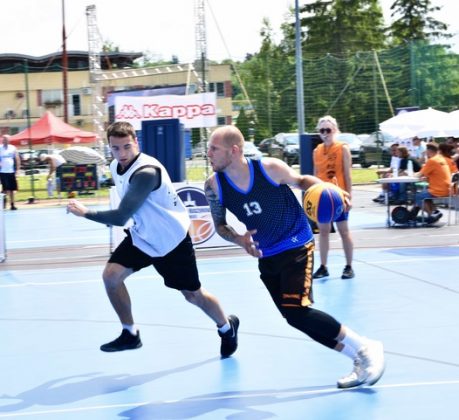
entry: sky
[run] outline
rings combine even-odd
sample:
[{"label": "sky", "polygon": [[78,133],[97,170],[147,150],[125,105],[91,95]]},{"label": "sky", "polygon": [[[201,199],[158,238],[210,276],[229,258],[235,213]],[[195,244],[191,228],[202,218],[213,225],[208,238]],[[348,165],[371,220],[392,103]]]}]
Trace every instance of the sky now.
[{"label": "sky", "polygon": [[[63,3],[65,11],[66,45],[67,50],[88,51],[88,29],[86,11],[88,5],[96,5],[97,26],[103,42],[110,42],[124,52],[147,52],[155,59],[170,60],[173,55],[177,56],[182,63],[194,61],[196,56],[195,39],[194,0],[10,0],[2,0],[0,4],[0,13],[2,20],[0,27],[1,53],[12,53],[39,56],[53,53],[62,50]],[[205,0],[206,19],[207,50],[209,59],[219,61],[229,57],[235,60],[243,60],[247,53],[254,53],[259,50],[261,39],[259,34],[263,18],[268,18],[275,33],[280,34],[280,27],[289,8],[295,5],[295,0]],[[455,0],[432,0],[432,4],[444,7],[433,17],[450,25],[449,32],[454,34],[454,51],[459,52],[459,31],[458,16],[459,2]],[[387,22],[390,18],[390,6],[394,0],[380,0]],[[299,6],[305,4],[309,0],[299,0]]]}]

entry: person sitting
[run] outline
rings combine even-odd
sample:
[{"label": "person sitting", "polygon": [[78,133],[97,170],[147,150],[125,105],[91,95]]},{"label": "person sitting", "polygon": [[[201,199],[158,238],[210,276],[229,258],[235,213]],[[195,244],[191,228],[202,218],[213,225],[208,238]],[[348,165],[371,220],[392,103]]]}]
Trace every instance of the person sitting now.
[{"label": "person sitting", "polygon": [[424,164],[426,160],[426,143],[419,138],[419,137],[416,136],[412,138],[412,145],[410,149],[410,156],[417,160],[420,165]]},{"label": "person sitting", "polygon": [[[398,176],[413,176],[414,173],[420,171],[421,167],[417,160],[410,156],[408,149],[404,146],[399,146],[397,152],[398,150],[399,162],[399,169]],[[407,192],[409,188],[414,190],[415,188],[414,184],[406,183],[400,183],[399,186],[398,194],[396,198],[397,204],[405,204],[408,200],[408,196]]]},{"label": "person sitting", "polygon": [[447,144],[451,145],[453,149],[452,159],[456,166],[456,169],[452,172],[458,172],[459,170],[459,138],[452,137],[448,137],[445,142]]},{"label": "person sitting", "polygon": [[[376,171],[378,178],[385,178],[393,176],[398,176],[399,159],[398,154],[398,143],[393,143],[390,147],[391,160],[389,168],[381,168]],[[385,199],[385,194],[388,189],[390,189],[390,184],[381,184],[382,191],[378,196],[373,199],[374,202],[379,203],[384,203]],[[396,195],[395,191],[390,191],[389,196],[389,200],[394,200]]]},{"label": "person sitting", "polygon": [[410,219],[415,220],[421,208],[428,214],[427,223],[435,223],[442,217],[442,213],[436,209],[431,199],[439,197],[447,197],[449,194],[451,175],[449,167],[445,159],[438,152],[438,145],[435,143],[428,143],[426,147],[426,152],[427,160],[419,172],[415,172],[414,176],[427,179],[429,185],[427,190],[416,194],[416,203],[410,213]]},{"label": "person sitting", "polygon": [[445,159],[450,169],[451,173],[454,173],[458,171],[458,169],[456,163],[453,159],[454,153],[455,155],[454,146],[451,144],[446,143],[442,143],[440,144],[439,145],[439,154],[443,156]]}]

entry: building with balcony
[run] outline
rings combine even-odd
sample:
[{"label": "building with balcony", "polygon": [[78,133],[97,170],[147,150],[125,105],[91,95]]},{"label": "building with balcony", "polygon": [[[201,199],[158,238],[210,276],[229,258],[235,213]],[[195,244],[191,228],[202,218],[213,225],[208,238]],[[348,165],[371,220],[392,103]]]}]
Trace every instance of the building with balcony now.
[{"label": "building with balcony", "polygon": [[[109,100],[110,95],[119,92],[146,90],[161,90],[166,94],[187,94],[198,93],[202,82],[200,74],[194,68],[193,64],[173,64],[154,67],[138,67],[134,61],[142,57],[142,53],[127,53],[115,52],[101,53],[100,67],[96,79],[90,71],[88,53],[83,51],[68,51],[67,56],[67,112],[69,124],[87,131],[100,132],[96,124],[101,122],[104,129],[110,121]],[[26,128],[44,114],[46,110],[51,110],[57,117],[64,117],[64,101],[62,52],[39,57],[34,57],[18,54],[0,54],[0,132],[14,134]],[[215,91],[217,98],[217,125],[231,124],[232,118],[232,90],[230,64],[209,65],[205,75],[206,83],[206,91]]]}]

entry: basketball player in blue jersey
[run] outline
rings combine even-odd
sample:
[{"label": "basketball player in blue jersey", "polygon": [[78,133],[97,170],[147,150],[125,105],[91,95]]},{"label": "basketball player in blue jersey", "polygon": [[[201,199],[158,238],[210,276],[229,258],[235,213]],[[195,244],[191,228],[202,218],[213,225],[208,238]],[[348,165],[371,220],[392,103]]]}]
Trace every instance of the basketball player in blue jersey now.
[{"label": "basketball player in blue jersey", "polygon": [[228,357],[236,351],[239,320],[233,315],[226,317],[217,299],[211,294],[201,287],[197,269],[194,249],[188,231],[190,222],[187,210],[175,191],[167,171],[157,159],[139,152],[139,147],[134,128],[128,122],[117,122],[108,127],[107,136],[110,148],[114,158],[110,165],[111,173],[121,201],[117,209],[106,211],[98,211],[90,210],[77,200],[70,200],[67,207],[69,213],[108,225],[124,226],[131,217],[134,223],[127,233],[127,236],[114,251],[106,265],[103,274],[103,279],[108,297],[122,325],[122,334],[116,339],[101,346],[102,351],[111,352],[135,349],[142,346],[138,329],[134,322],[129,294],[124,282],[129,275],[145,267],[152,265],[163,278],[166,286],[181,291],[186,300],[202,309],[217,325],[221,341],[220,353],[222,357]]},{"label": "basketball player in blue jersey", "polygon": [[[354,368],[350,374],[338,380],[338,388],[349,388],[361,385],[374,385],[384,373],[384,355],[382,343],[362,337],[327,314],[312,307],[312,278],[314,243],[312,231],[300,203],[291,190],[289,184],[306,191],[311,185],[322,181],[314,176],[300,175],[281,160],[272,158],[257,160],[246,159],[243,154],[244,137],[234,125],[217,128],[212,134],[208,148],[208,157],[214,173],[206,181],[205,190],[217,231],[225,239],[242,247],[251,255],[258,258],[260,277],[278,309],[289,324],[321,344],[344,354],[353,360]],[[246,233],[240,234],[226,222],[226,210],[231,211],[247,228]]]}]

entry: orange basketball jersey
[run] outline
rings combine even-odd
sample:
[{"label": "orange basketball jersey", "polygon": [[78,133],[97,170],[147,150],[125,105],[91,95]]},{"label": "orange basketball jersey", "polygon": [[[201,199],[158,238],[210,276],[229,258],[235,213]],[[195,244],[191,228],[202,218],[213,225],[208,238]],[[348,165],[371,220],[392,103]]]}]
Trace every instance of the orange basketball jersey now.
[{"label": "orange basketball jersey", "polygon": [[339,142],[333,142],[331,145],[326,147],[324,144],[319,144],[316,148],[314,154],[314,164],[316,176],[326,182],[330,182],[338,186],[343,189],[346,189],[345,181],[343,172],[343,143]]}]

